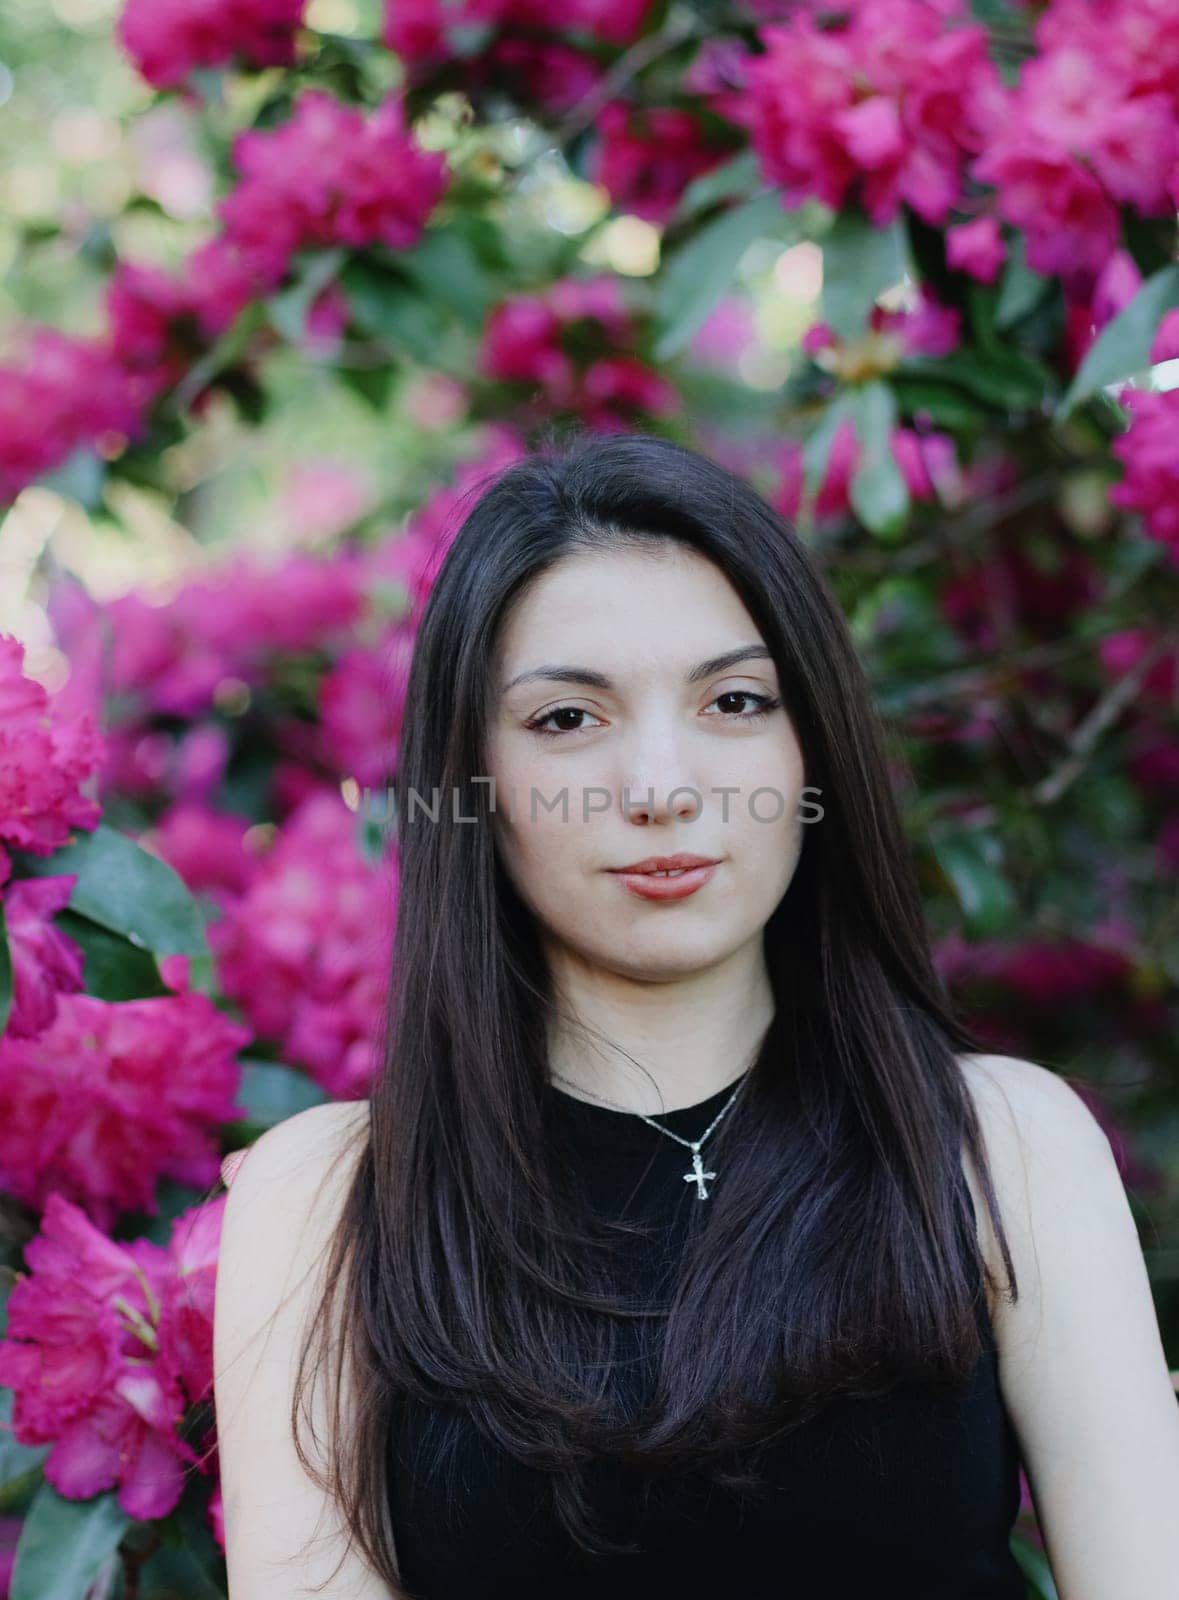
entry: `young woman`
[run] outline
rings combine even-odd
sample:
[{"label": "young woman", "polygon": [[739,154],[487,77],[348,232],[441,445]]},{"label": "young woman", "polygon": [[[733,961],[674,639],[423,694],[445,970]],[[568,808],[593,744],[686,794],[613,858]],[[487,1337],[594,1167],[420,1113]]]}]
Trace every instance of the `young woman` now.
[{"label": "young woman", "polygon": [[367,1102],[305,1111],[265,1135],[236,1176],[225,1215],[215,1323],[216,1396],[231,1600],[531,1597],[1020,1600],[1025,1586],[1008,1544],[1025,1464],[1062,1600],[1164,1600],[1179,1573],[1179,1422],[1137,1235],[1108,1140],[1067,1081],[1035,1063],[987,1054],[954,1014],[936,974],[881,734],[843,616],[806,546],[748,485],[697,453],[652,437],[617,435],[541,451],[499,476],[468,511],[433,585],[412,659],[396,793],[400,886],[384,1072]]}]

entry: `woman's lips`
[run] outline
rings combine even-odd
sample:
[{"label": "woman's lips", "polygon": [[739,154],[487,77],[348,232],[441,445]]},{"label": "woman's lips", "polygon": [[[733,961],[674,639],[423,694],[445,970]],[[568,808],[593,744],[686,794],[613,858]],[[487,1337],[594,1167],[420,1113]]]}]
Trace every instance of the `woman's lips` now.
[{"label": "woman's lips", "polygon": [[640,872],[615,871],[612,875],[620,881],[628,891],[644,899],[661,901],[683,899],[694,893],[711,879],[720,863],[715,862],[666,875]]}]

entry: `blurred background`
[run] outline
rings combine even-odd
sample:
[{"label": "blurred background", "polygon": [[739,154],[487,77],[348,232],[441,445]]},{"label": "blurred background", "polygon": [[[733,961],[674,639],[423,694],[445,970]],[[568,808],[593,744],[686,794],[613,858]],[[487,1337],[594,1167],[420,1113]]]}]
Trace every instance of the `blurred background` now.
[{"label": "blurred background", "polygon": [[[1171,1367],[1179,1368],[1179,272],[1179,18],[1168,0],[731,0],[570,0],[558,17],[534,0],[7,0],[0,17],[0,1161],[0,1255],[8,1337],[0,1342],[0,1593],[22,1600],[224,1596],[223,1540],[209,1387],[220,1158],[307,1104],[366,1094],[396,912],[397,848],[382,801],[397,764],[405,673],[436,564],[481,482],[559,429],[651,431],[697,447],[744,475],[798,526],[839,593],[884,714],[941,970],[962,1010],[995,1047],[1071,1074],[1109,1136],[1138,1221]],[[1032,1596],[1054,1594],[1026,1487],[1016,1544]]]}]

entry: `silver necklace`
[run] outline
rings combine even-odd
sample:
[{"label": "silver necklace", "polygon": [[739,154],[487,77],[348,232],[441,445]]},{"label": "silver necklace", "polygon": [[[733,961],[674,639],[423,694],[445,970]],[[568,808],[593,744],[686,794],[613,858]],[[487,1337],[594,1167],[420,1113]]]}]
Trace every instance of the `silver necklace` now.
[{"label": "silver necklace", "polygon": [[705,1186],[705,1181],[716,1178],[717,1172],[705,1169],[700,1149],[732,1105],[746,1080],[751,1069],[742,1074],[729,1098],[702,1135],[694,1141],[686,1139],[644,1114],[633,1112],[589,1091],[585,1090],[560,1074],[554,1072],[553,1077],[612,1108],[638,1117],[645,1122],[692,1151],[693,1169],[683,1175],[684,1182],[695,1182],[697,1198],[701,1200],[709,1198],[709,1192]]}]

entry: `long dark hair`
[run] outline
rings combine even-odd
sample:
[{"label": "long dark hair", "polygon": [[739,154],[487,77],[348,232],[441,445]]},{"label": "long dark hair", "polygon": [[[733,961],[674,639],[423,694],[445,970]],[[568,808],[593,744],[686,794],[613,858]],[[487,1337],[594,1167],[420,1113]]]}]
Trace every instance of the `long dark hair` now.
[{"label": "long dark hair", "polygon": [[[401,881],[384,1059],[328,1263],[324,1295],[303,1347],[291,1416],[296,1435],[307,1376],[335,1371],[331,1459],[326,1476],[298,1445],[305,1467],[333,1492],[352,1536],[395,1595],[403,1596],[389,1543],[388,1438],[404,1398],[466,1411],[497,1443],[550,1474],[556,1512],[571,1538],[603,1550],[580,1468],[595,1455],[671,1474],[693,1468],[736,1491],[756,1488],[755,1448],[810,1418],[836,1396],[879,1396],[903,1381],[966,1382],[981,1356],[977,1294],[992,1281],[979,1252],[960,1156],[968,1150],[999,1238],[1011,1294],[1015,1277],[977,1117],[955,1052],[987,1048],[955,1015],[933,962],[914,869],[890,780],[891,753],[840,607],[807,545],[749,484],[693,450],[650,435],[553,438],[479,489],[429,592],[410,669],[395,797]],[[733,584],[774,657],[810,782],[821,790],[822,820],[806,828],[793,880],[765,928],[764,949],[776,1010],[742,1092],[714,1139],[727,1174],[686,1250],[671,1304],[646,1313],[661,1330],[656,1393],[644,1415],[622,1417],[601,1378],[626,1310],[602,1275],[600,1230],[568,1203],[553,1154],[553,1108],[545,1026],[554,1003],[533,920],[496,858],[485,763],[494,649],[508,609],[532,580],[568,554],[654,540],[681,542],[709,559]],[[341,1363],[347,1363],[351,1394],[342,1406]],[[438,821],[421,810],[439,792]]]}]

